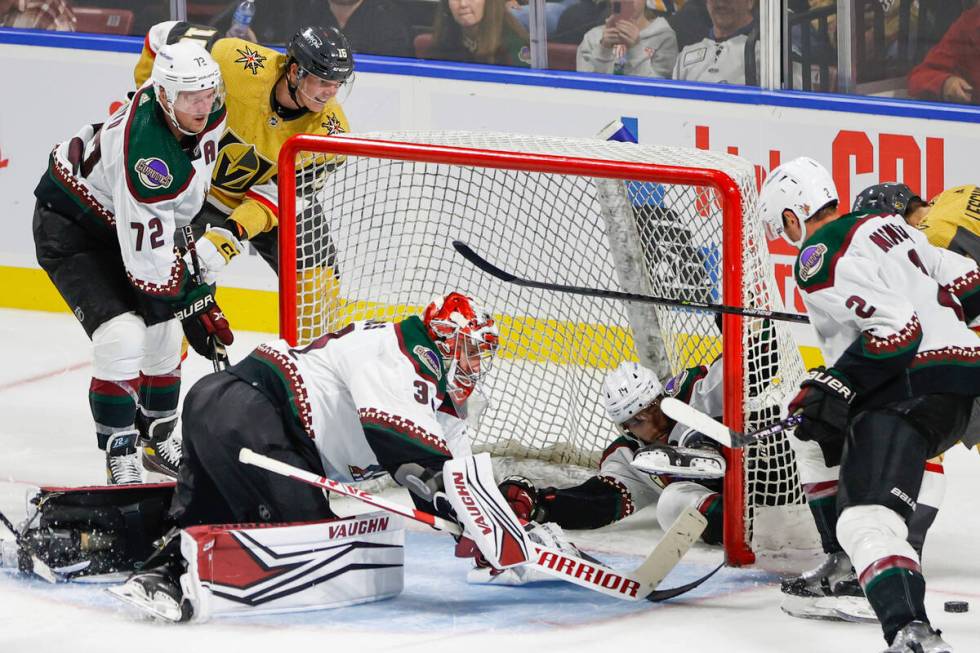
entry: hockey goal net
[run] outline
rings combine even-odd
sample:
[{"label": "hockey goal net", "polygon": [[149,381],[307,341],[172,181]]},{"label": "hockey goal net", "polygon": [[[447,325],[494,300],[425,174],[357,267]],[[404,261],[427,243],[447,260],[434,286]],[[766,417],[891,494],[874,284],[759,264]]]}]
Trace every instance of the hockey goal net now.
[{"label": "hockey goal net", "polygon": [[[751,429],[774,420],[784,395],[799,384],[805,368],[787,325],[766,320],[725,316],[723,337],[714,314],[647,304],[632,304],[520,287],[500,281],[476,269],[455,252],[450,243],[458,238],[500,267],[522,277],[558,283],[757,308],[782,309],[756,205],[756,181],[752,165],[736,156],[697,150],[600,141],[485,133],[436,132],[428,133],[379,133],[339,137],[299,136],[288,142],[280,157],[280,330],[283,338],[300,345],[356,319],[399,319],[416,313],[433,298],[457,289],[477,297],[500,320],[502,345],[485,389],[490,403],[473,432],[476,448],[500,455],[593,467],[616,432],[602,411],[600,388],[605,373],[626,358],[652,366],[662,378],[725,356],[724,419],[734,429]],[[725,544],[730,564],[751,564],[753,525],[759,511],[803,503],[792,451],[785,438],[730,453],[725,487]]]}]

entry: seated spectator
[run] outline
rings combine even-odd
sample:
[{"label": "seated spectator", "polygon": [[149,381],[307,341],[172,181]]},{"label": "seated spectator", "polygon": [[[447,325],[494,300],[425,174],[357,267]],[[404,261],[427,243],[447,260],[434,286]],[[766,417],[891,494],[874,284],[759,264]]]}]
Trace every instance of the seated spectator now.
[{"label": "seated spectator", "polygon": [[75,31],[76,19],[71,9],[65,0],[0,0],[0,27],[34,29],[60,31]]},{"label": "seated spectator", "polygon": [[706,6],[706,0],[686,0],[686,2],[679,2],[675,0],[674,4],[678,8],[675,12],[666,16],[668,22],[675,33],[679,49],[702,40],[711,28],[711,21]]},{"label": "seated spectator", "polygon": [[924,61],[913,69],[908,75],[908,92],[914,98],[968,104],[980,104],[980,37],[980,5],[965,12],[951,26],[942,39],[927,55]]},{"label": "seated spectator", "polygon": [[[256,0],[256,13],[252,25],[257,41],[264,43],[285,43],[293,34],[297,25],[317,24],[326,27],[337,27],[347,36],[355,53],[365,53],[390,56],[413,57],[414,52],[409,21],[398,4],[390,0],[298,0],[294,2],[284,3],[279,0]],[[219,23],[219,27],[228,27]]]},{"label": "seated spectator", "polygon": [[526,67],[530,65],[529,34],[506,8],[506,0],[440,0],[436,13],[432,49],[429,56],[435,59]]},{"label": "seated spectator", "polygon": [[706,38],[681,50],[676,60],[673,75],[674,79],[680,80],[743,85],[757,85],[759,73],[759,49],[758,28],[753,13],[754,0],[707,0],[707,7],[712,26]]},{"label": "seated spectator", "polygon": [[[571,4],[568,4],[559,19],[558,24],[553,34],[549,33],[549,41],[578,45],[582,42],[587,32],[597,26],[602,25],[611,11],[610,0],[577,0]],[[689,4],[701,2],[703,5],[704,0],[646,0],[646,8],[656,16],[669,16],[679,9]],[[707,26],[699,38],[707,31]]]},{"label": "seated spectator", "polygon": [[586,33],[577,53],[577,71],[582,72],[595,72],[624,75],[669,78],[678,52],[676,37],[665,18],[655,14],[646,7],[645,0],[611,0],[611,12],[602,25],[597,26]]}]

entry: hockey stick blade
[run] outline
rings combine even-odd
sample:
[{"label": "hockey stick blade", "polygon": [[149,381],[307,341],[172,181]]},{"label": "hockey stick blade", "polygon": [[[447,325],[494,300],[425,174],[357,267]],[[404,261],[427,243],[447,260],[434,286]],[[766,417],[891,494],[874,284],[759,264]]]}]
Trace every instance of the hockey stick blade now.
[{"label": "hockey stick blade", "polygon": [[706,414],[691,407],[687,404],[671,397],[665,397],[661,403],[661,408],[665,415],[678,422],[701,433],[726,447],[733,448],[741,448],[754,443],[795,428],[802,420],[802,416],[794,415],[774,423],[761,429],[748,433],[742,433],[731,429]]},{"label": "hockey stick blade", "polygon": [[30,555],[32,563],[32,570],[37,576],[50,583],[57,583],[62,579],[54,570],[37,556],[31,545],[15,527],[9,519],[0,511],[0,521],[14,536],[16,542],[19,549],[25,551]]},{"label": "hockey stick blade", "polygon": [[455,240],[451,244],[464,258],[481,270],[505,282],[525,287],[551,291],[568,293],[614,300],[650,303],[689,309],[732,314],[748,317],[778,320],[801,323],[809,323],[808,316],[791,313],[708,303],[692,300],[672,299],[626,292],[550,283],[521,278],[494,265],[478,254],[466,242]]},{"label": "hockey stick blade", "polygon": [[[618,599],[631,601],[646,600],[704,530],[706,521],[701,514],[688,508],[676,521],[645,560],[633,571],[619,572],[598,563],[571,555],[557,549],[534,544],[536,558],[526,563],[551,576]],[[324,489],[356,499],[375,507],[425,524],[438,531],[457,536],[463,534],[459,525],[439,517],[372,494],[350,485],[328,479],[256,453],[248,448],[241,448],[239,455],[240,462],[258,467]]]}]

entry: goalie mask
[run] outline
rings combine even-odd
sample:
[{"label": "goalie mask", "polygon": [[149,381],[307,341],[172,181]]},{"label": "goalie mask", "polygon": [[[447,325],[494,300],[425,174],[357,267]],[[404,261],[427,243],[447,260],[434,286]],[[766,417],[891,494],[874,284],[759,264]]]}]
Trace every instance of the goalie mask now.
[{"label": "goalie mask", "polygon": [[[219,66],[208,51],[195,41],[181,41],[161,47],[155,58],[150,78],[152,82],[158,102],[168,117],[180,132],[190,137],[202,132],[209,115],[221,109],[224,104],[225,93]],[[199,123],[200,128],[188,127],[187,121]],[[185,120],[178,120],[177,112],[183,116]]]},{"label": "goalie mask", "polygon": [[[767,237],[771,240],[779,236],[798,249],[807,238],[806,222],[827,206],[838,203],[838,196],[833,179],[828,171],[816,161],[808,157],[800,157],[779,166],[770,172],[763,185],[759,197],[759,207]],[[801,223],[801,238],[794,242],[786,233],[783,221],[783,212],[788,209],[793,212]]]},{"label": "goalie mask", "polygon": [[443,357],[443,365],[449,387],[463,392],[454,392],[454,398],[464,400],[490,370],[493,357],[499,344],[499,332],[494,320],[490,314],[478,306],[474,300],[460,293],[451,292],[445,298],[433,301],[425,308],[422,318],[427,330]]},{"label": "goalie mask", "polygon": [[610,419],[616,423],[622,433],[631,435],[646,442],[650,442],[666,437],[669,433],[669,420],[659,409],[659,403],[664,395],[663,385],[652,371],[636,362],[622,362],[618,367],[607,374],[603,382],[602,389],[605,409]]}]

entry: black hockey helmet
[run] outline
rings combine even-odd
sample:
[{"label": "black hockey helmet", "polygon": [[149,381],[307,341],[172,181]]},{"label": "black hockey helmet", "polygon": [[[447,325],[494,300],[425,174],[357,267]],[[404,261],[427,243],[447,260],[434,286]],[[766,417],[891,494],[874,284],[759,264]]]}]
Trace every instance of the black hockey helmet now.
[{"label": "black hockey helmet", "polygon": [[292,37],[287,48],[287,66],[294,61],[298,64],[302,75],[310,74],[324,80],[344,83],[352,75],[354,68],[354,57],[348,40],[340,30],[334,27],[307,26],[303,28]]},{"label": "black hockey helmet", "polygon": [[908,210],[910,203],[914,200],[924,204],[921,198],[913,193],[911,189],[904,183],[888,182],[870,186],[862,191],[855,199],[852,209],[853,211],[866,210],[872,210],[890,213],[904,217]]}]

